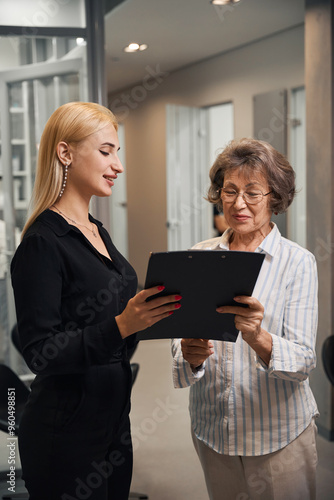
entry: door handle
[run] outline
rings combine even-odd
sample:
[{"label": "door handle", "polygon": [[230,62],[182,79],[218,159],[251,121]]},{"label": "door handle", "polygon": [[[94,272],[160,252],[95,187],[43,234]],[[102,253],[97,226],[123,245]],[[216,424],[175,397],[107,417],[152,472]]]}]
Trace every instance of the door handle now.
[{"label": "door handle", "polygon": [[179,226],[179,221],[177,220],[170,220],[172,221],[167,221],[166,223],[166,227],[169,229],[173,229]]}]

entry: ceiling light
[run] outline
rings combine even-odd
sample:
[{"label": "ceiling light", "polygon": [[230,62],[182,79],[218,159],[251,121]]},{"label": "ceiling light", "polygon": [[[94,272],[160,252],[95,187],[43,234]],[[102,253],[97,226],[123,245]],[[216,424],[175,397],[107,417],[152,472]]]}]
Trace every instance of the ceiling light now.
[{"label": "ceiling light", "polygon": [[147,44],[140,44],[140,45],[137,43],[130,43],[126,48],[125,46],[124,51],[127,52],[136,52],[145,50],[149,47],[148,46]]},{"label": "ceiling light", "polygon": [[241,0],[210,0],[210,2],[211,4],[220,6],[225,5],[237,3]]},{"label": "ceiling light", "polygon": [[76,44],[79,46],[85,46],[86,44],[86,42],[84,38],[76,38]]},{"label": "ceiling light", "polygon": [[135,43],[130,43],[128,47],[130,49],[128,50],[135,51],[139,50],[139,44]]}]

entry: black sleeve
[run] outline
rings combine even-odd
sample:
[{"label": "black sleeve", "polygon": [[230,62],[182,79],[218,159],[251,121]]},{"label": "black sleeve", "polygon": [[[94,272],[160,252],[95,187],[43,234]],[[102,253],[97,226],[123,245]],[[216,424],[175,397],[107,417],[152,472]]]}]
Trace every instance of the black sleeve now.
[{"label": "black sleeve", "polygon": [[12,261],[11,270],[15,301],[19,334],[24,358],[31,370],[36,373],[50,374],[81,373],[90,365],[107,363],[113,353],[120,349],[124,342],[120,334],[114,317],[108,317],[103,321],[81,328],[77,327],[74,320],[73,325],[67,324],[64,328],[61,310],[63,276],[59,253],[52,242],[45,237],[38,234],[33,234],[22,241]]}]

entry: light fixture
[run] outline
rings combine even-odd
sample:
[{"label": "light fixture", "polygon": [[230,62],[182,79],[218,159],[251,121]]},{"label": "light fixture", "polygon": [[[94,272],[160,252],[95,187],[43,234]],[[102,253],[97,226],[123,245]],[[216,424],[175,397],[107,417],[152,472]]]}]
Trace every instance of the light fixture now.
[{"label": "light fixture", "polygon": [[76,38],[76,44],[79,46],[85,46],[86,44],[86,40],[83,38]]},{"label": "light fixture", "polygon": [[148,45],[146,44],[131,43],[123,49],[126,52],[130,52],[130,53],[142,51],[146,50],[148,47]]},{"label": "light fixture", "polygon": [[214,5],[220,6],[225,5],[238,3],[241,0],[210,0],[210,3]]}]

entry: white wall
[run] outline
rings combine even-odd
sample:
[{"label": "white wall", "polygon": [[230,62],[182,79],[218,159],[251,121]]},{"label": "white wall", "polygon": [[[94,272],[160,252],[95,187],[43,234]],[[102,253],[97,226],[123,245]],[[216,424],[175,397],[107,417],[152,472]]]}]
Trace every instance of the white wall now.
[{"label": "white wall", "polygon": [[129,229],[129,258],[139,275],[139,283],[143,284],[150,250],[159,251],[167,250],[166,209],[166,181],[165,108],[167,103],[201,107],[231,101],[234,105],[234,137],[239,138],[252,135],[253,127],[252,98],[257,94],[281,88],[291,89],[304,85],[304,31],[302,26],[273,36],[247,46],[229,52],[159,78],[159,84],[146,91],[146,98],[136,102],[132,88],[123,91],[118,95],[109,95],[109,102],[112,109],[117,113],[119,100],[125,95],[131,96],[131,108],[122,106],[122,116],[124,120],[127,146],[126,151]]},{"label": "white wall", "polygon": [[208,149],[210,165],[212,165],[220,152],[234,137],[234,111],[232,103],[227,103],[214,106],[208,107],[209,133],[208,143],[209,141]]}]

